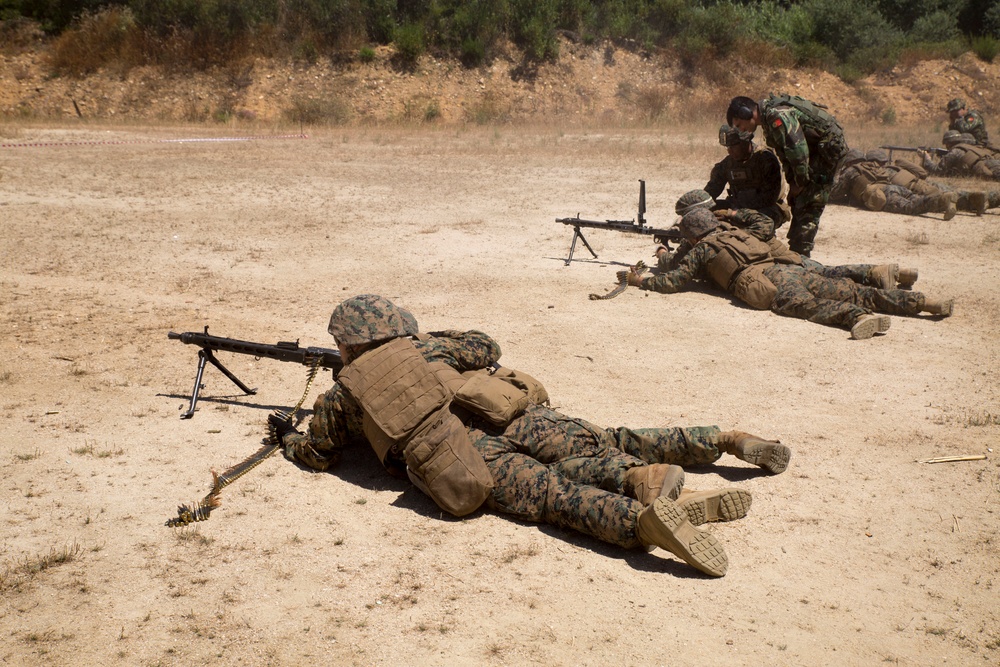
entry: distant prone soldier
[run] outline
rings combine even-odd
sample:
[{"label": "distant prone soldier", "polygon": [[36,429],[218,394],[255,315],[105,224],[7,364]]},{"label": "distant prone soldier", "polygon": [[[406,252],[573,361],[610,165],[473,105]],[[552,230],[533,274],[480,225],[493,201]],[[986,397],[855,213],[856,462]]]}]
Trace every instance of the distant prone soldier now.
[{"label": "distant prone soldier", "polygon": [[[890,165],[886,152],[879,149],[871,150],[866,153],[853,148],[848,153],[838,173],[831,196],[831,203],[848,205],[867,210],[915,216],[930,213],[943,213],[943,220],[951,220],[959,210],[981,215],[988,206],[989,200],[987,193],[980,191],[955,190],[949,186],[927,180],[928,171],[910,161],[901,159]],[[994,193],[999,200],[1000,193]]]},{"label": "distant prone soldier", "polygon": [[921,151],[922,166],[930,173],[946,176],[973,177],[990,180],[1000,181],[1000,152],[988,147],[976,144],[972,135],[950,130],[943,135],[943,142],[948,151],[936,161],[932,157],[928,151]]},{"label": "distant prone soldier", "polygon": [[890,329],[891,320],[886,314],[914,316],[923,313],[947,317],[953,313],[953,300],[933,300],[922,293],[897,289],[882,289],[863,286],[846,279],[830,279],[808,270],[790,256],[774,258],[768,245],[747,232],[724,224],[707,208],[702,207],[685,214],[679,229],[693,247],[676,269],[645,278],[635,268],[626,275],[627,284],[664,293],[679,293],[694,277],[709,280],[753,308],[769,309],[778,314],[849,330],[853,339],[866,339]]}]

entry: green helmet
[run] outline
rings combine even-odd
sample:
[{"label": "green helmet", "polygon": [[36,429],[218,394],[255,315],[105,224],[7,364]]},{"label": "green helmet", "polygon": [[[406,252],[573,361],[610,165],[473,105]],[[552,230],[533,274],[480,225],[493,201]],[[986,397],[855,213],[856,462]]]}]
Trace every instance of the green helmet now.
[{"label": "green helmet", "polygon": [[685,214],[679,224],[680,231],[687,238],[691,239],[698,238],[712,231],[720,226],[719,220],[715,216],[710,210],[704,207],[696,207]]},{"label": "green helmet", "polygon": [[408,311],[397,306],[387,299],[377,295],[367,294],[350,298],[340,303],[333,311],[327,331],[334,336],[338,343],[349,345],[357,345],[417,334],[419,330],[414,316]]},{"label": "green helmet", "polygon": [[681,196],[676,203],[675,208],[676,214],[682,216],[694,209],[702,207],[709,209],[715,204],[714,200],[708,192],[699,189],[690,191]]},{"label": "green helmet", "polygon": [[843,160],[843,166],[851,165],[865,160],[866,156],[864,152],[859,149],[849,149]]},{"label": "green helmet", "polygon": [[962,134],[956,130],[947,130],[943,135],[942,139],[942,143],[946,146],[951,146],[955,144],[960,143]]},{"label": "green helmet", "polygon": [[965,108],[965,101],[959,98],[954,98],[948,102],[946,109],[948,112],[957,111]]},{"label": "green helmet", "polygon": [[720,128],[719,133],[719,144],[727,147],[743,143],[752,141],[753,137],[753,133],[745,132],[738,129],[727,124],[723,124]]},{"label": "green helmet", "polygon": [[889,163],[889,157],[887,152],[881,149],[872,149],[867,151],[865,156],[867,161],[875,161],[884,164]]},{"label": "green helmet", "polygon": [[957,143],[974,145],[977,144],[977,140],[972,134],[966,133],[960,133],[958,139]]}]

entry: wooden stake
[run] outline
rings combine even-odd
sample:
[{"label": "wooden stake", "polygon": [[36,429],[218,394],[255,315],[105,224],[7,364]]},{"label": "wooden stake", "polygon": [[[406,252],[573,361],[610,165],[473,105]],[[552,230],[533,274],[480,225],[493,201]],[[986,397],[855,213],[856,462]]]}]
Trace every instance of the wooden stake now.
[{"label": "wooden stake", "polygon": [[954,462],[967,461],[984,460],[988,458],[985,454],[978,455],[947,456],[925,459],[915,460],[919,463],[937,463]]}]

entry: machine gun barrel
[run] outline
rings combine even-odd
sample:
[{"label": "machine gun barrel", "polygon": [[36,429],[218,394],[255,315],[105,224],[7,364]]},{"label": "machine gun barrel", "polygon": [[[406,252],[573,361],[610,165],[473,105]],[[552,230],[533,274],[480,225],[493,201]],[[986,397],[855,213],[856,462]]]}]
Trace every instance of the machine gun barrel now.
[{"label": "machine gun barrel", "polygon": [[297,363],[311,367],[315,366],[330,369],[336,375],[344,366],[339,350],[317,347],[300,347],[298,342],[282,341],[274,345],[209,335],[207,325],[204,332],[186,332],[182,333],[168,332],[168,339],[175,340],[200,347],[198,354],[199,362],[189,409],[180,416],[184,420],[193,416],[200,390],[204,387],[202,377],[206,363],[210,363],[217,368],[237,386],[248,395],[256,394],[256,389],[249,388],[221,363],[214,355],[215,350],[248,355],[258,358],[268,358],[280,361]]},{"label": "machine gun barrel", "polygon": [[581,228],[601,229],[652,236],[655,242],[670,247],[670,242],[678,243],[684,238],[677,227],[663,228],[658,228],[647,225],[644,216],[646,210],[645,191],[645,180],[639,180],[640,187],[637,218],[630,220],[593,220],[581,218],[578,213],[576,217],[557,218],[556,222],[574,227],[574,234],[568,256],[564,262],[568,266],[572,260],[577,240],[581,240],[595,259],[597,255],[581,232]]}]

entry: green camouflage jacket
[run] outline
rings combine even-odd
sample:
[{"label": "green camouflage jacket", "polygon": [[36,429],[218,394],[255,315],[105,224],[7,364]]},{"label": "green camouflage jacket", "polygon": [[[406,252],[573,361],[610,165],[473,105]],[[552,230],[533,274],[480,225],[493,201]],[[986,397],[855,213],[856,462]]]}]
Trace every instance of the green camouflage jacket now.
[{"label": "green camouflage jacket", "polygon": [[963,133],[968,133],[975,137],[977,145],[986,146],[989,144],[988,133],[982,115],[977,110],[969,110],[963,115],[953,120],[948,128]]}]

